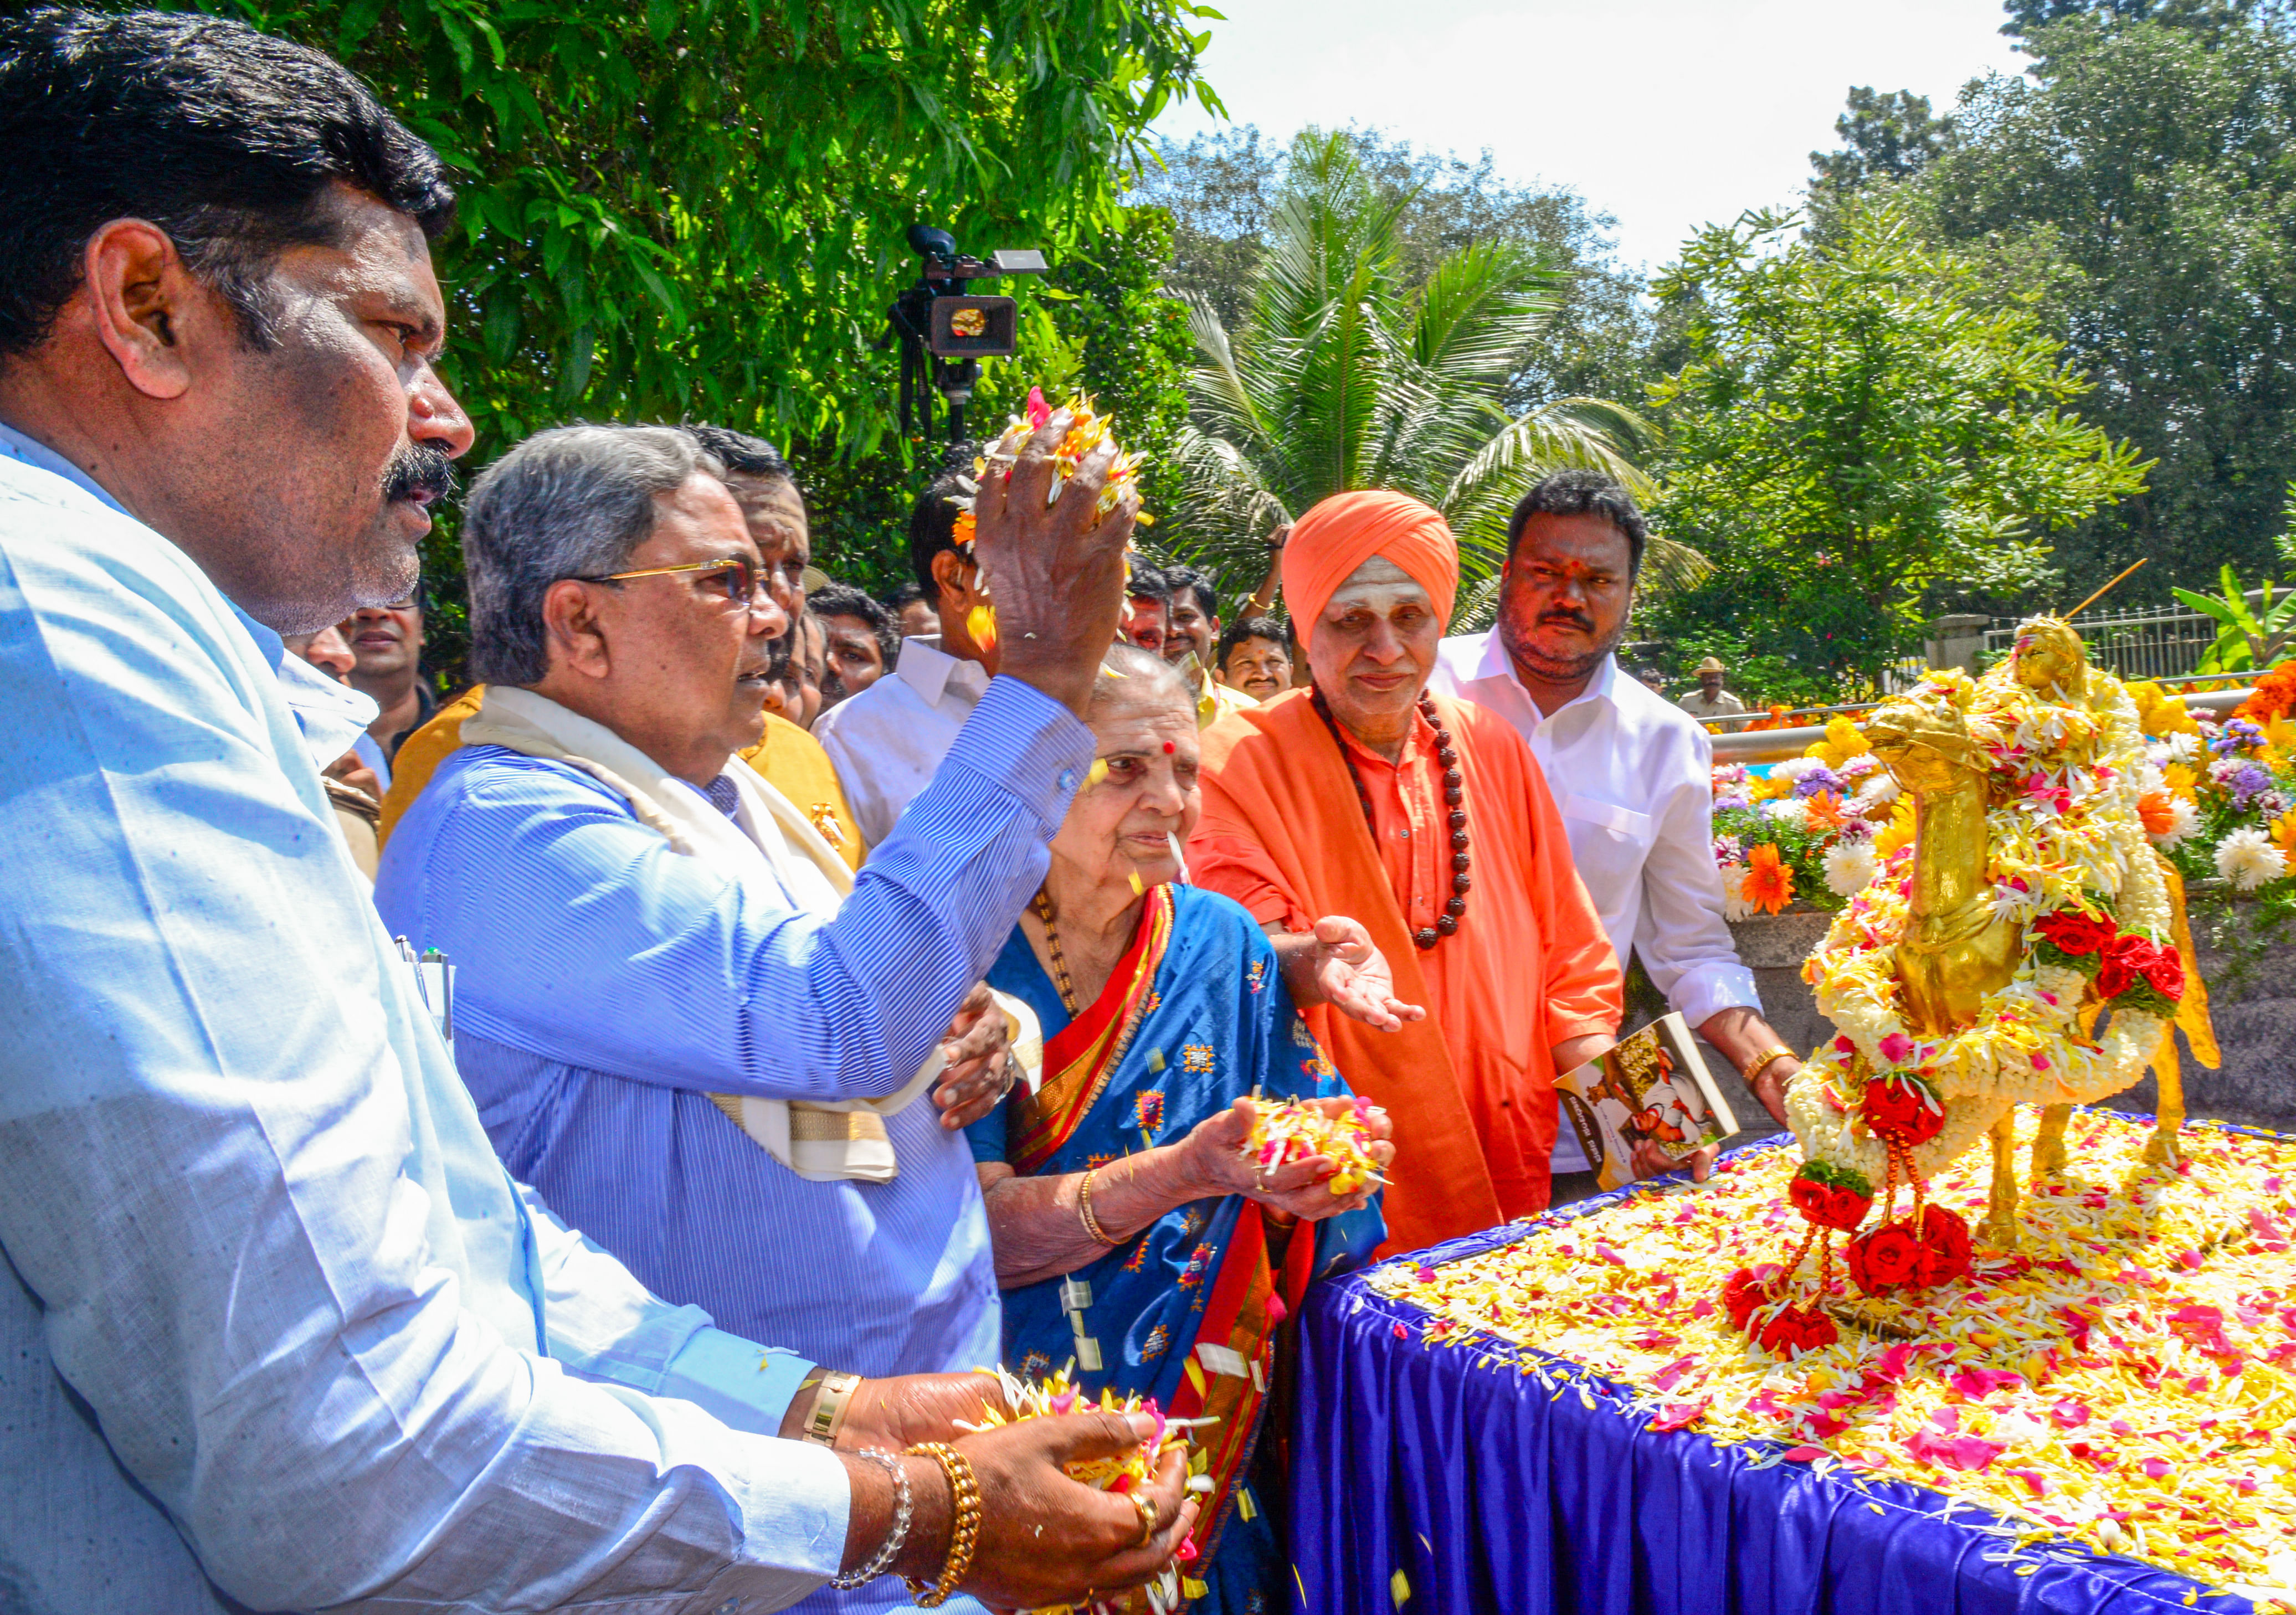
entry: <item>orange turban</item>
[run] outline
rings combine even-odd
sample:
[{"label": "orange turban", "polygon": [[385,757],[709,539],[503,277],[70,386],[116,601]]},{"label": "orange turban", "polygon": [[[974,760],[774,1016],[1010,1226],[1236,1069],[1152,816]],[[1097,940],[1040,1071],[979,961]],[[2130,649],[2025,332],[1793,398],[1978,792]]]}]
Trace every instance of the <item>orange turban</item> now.
[{"label": "orange turban", "polygon": [[1321,501],[1297,520],[1283,549],[1282,580],[1293,626],[1303,650],[1308,646],[1311,629],[1339,587],[1368,560],[1379,555],[1395,564],[1425,589],[1439,617],[1447,625],[1455,604],[1458,578],[1458,553],[1456,540],[1441,513],[1411,496],[1387,489],[1341,493]]}]

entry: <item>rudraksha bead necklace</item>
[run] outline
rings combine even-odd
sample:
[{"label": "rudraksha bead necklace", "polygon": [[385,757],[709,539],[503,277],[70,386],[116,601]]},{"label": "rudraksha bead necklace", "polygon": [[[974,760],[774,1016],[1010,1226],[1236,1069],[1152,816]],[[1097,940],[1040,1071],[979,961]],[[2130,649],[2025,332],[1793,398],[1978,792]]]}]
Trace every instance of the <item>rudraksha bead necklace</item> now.
[{"label": "rudraksha bead necklace", "polygon": [[[1417,699],[1417,708],[1434,733],[1438,761],[1443,766],[1444,794],[1451,846],[1451,895],[1434,926],[1421,928],[1411,934],[1415,947],[1423,951],[1433,948],[1440,939],[1455,934],[1466,907],[1466,893],[1471,887],[1469,841],[1463,777],[1449,733],[1439,720],[1431,699],[1423,692]],[[1376,844],[1377,830],[1370,798],[1338,724],[1320,687],[1311,690],[1312,705],[1331,733],[1355,789],[1366,823]]]}]

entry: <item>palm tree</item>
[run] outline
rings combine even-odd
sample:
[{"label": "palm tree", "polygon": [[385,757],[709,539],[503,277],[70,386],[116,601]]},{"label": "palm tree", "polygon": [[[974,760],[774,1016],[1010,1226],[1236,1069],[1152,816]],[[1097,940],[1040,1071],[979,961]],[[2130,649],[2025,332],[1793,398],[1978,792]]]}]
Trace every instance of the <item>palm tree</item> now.
[{"label": "palm tree", "polygon": [[[1378,201],[1346,135],[1309,133],[1297,144],[1246,325],[1232,335],[1205,300],[1191,299],[1191,321],[1202,362],[1190,378],[1191,419],[1175,442],[1182,489],[1165,547],[1226,576],[1259,576],[1269,532],[1320,499],[1343,490],[1386,487],[1412,494],[1444,511],[1462,545],[1462,623],[1485,617],[1504,553],[1505,515],[1536,477],[1566,466],[1602,469],[1645,498],[1652,486],[1630,457],[1657,434],[1626,406],[1582,397],[1556,399],[1511,416],[1500,398],[1525,348],[1557,308],[1564,279],[1510,243],[1477,242],[1445,258],[1416,291],[1398,284],[1397,220],[1410,197]],[[1694,552],[1653,541],[1649,557],[1661,582],[1701,564]]]}]

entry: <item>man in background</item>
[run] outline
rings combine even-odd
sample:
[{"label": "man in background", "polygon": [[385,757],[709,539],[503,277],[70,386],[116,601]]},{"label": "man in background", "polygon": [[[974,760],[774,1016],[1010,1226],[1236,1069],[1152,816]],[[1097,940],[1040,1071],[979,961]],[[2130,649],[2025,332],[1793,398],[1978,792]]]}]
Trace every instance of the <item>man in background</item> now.
[{"label": "man in background", "polygon": [[1162,575],[1171,592],[1168,605],[1168,627],[1163,652],[1164,659],[1183,669],[1196,694],[1199,728],[1207,727],[1229,713],[1258,703],[1229,688],[1214,677],[1220,627],[1217,593],[1210,578],[1201,570],[1183,566],[1167,569]]},{"label": "man in background", "polygon": [[1291,690],[1293,668],[1290,639],[1286,628],[1270,617],[1249,616],[1241,618],[1223,632],[1219,644],[1218,676],[1225,686],[1257,705]]},{"label": "man in background", "polygon": [[939,633],[936,597],[930,595],[915,581],[904,581],[889,595],[886,604],[893,613],[901,638],[933,636]]},{"label": "man in background", "polygon": [[1172,588],[1160,571],[1135,564],[1128,584],[1125,612],[1119,635],[1126,643],[1162,656],[1169,631],[1169,615]]},{"label": "man in background", "polygon": [[863,590],[832,581],[811,591],[807,601],[826,636],[826,670],[822,687],[825,706],[833,706],[869,688],[896,663],[903,636],[891,611]]},{"label": "man in background", "polygon": [[830,756],[861,834],[872,847],[887,840],[901,813],[931,779],[999,668],[999,645],[987,582],[972,555],[955,542],[955,521],[978,444],[953,447],[945,471],[930,484],[913,509],[909,532],[911,566],[920,591],[931,590],[937,632],[904,639],[892,675],[823,714],[813,735]]},{"label": "man in background", "polygon": [[421,658],[424,644],[424,613],[420,583],[402,599],[382,607],[363,608],[340,626],[340,631],[355,659],[346,682],[375,702],[380,711],[357,746],[358,753],[387,791],[393,762],[403,739],[430,719],[439,702],[422,675]]},{"label": "man in background", "polygon": [[[1620,669],[1614,653],[1626,631],[1648,529],[1625,488],[1597,472],[1570,470],[1546,477],[1524,496],[1512,515],[1496,628],[1442,642],[1434,686],[1505,717],[1529,742],[1555,793],[1576,867],[1621,963],[1637,955],[1653,984],[1684,1019],[1739,1070],[1756,1096],[1783,1127],[1783,1088],[1800,1063],[1763,1019],[1752,973],[1740,962],[1723,915],[1723,890],[1711,850],[1711,742],[1697,724]],[[1559,1201],[1593,1193],[1594,1173],[1571,1127],[1559,1130],[1551,1160]],[[1636,1167],[1644,1176],[1675,1168],[1653,1145],[1637,1149]],[[1702,1152],[1692,1169],[1702,1175],[1710,1156]]]},{"label": "man in background", "polygon": [[[1698,688],[1683,695],[1677,703],[1681,709],[1703,721],[1729,718],[1747,711],[1746,701],[1725,687],[1726,664],[1710,655],[1703,659],[1694,669]],[[1742,720],[1721,724],[1722,732],[1734,732],[1742,726]]]}]

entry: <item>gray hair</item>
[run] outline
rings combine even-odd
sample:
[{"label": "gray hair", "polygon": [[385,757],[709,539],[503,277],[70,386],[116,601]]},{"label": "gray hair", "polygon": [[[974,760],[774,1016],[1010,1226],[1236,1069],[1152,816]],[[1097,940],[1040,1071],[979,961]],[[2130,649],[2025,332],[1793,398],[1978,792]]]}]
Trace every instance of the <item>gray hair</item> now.
[{"label": "gray hair", "polygon": [[520,686],[539,683],[548,671],[544,598],[555,581],[620,571],[654,529],[659,498],[674,493],[698,471],[723,480],[722,465],[688,431],[668,427],[581,423],[545,430],[518,444],[477,479],[465,503],[462,538],[471,606],[470,672],[480,682]]},{"label": "gray hair", "polygon": [[1095,677],[1086,715],[1088,724],[1104,705],[1128,704],[1154,706],[1168,704],[1193,716],[1197,697],[1179,668],[1154,652],[1121,642],[1113,644],[1102,660],[1099,675]]}]

